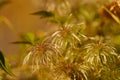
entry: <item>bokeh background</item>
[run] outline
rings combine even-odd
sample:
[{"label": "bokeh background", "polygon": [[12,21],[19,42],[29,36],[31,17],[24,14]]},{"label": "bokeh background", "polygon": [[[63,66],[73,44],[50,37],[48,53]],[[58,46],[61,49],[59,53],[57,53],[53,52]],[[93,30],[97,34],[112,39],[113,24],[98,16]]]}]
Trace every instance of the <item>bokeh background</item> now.
[{"label": "bokeh background", "polygon": [[[14,29],[14,31],[10,29],[6,23],[5,22],[1,22],[0,25],[0,49],[6,54],[19,54],[20,52],[18,46],[18,45],[11,44],[11,42],[13,42],[19,39],[19,35],[20,35],[27,32],[32,32],[38,34],[40,33],[45,34],[54,30],[54,27],[50,28],[48,27],[49,23],[48,25],[44,24],[43,25],[44,21],[41,21],[39,17],[37,16],[32,15],[30,14],[36,11],[40,10],[41,6],[43,6],[41,0],[9,0],[9,3],[8,3],[1,8],[0,12],[0,16],[5,16],[9,21],[12,25]],[[3,1],[5,0],[0,0]]]}]

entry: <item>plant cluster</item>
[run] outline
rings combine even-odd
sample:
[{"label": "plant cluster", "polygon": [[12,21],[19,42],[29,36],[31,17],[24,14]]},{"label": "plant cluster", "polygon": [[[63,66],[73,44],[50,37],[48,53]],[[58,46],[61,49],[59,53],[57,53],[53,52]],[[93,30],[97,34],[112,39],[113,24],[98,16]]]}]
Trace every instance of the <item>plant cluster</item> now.
[{"label": "plant cluster", "polygon": [[[22,40],[23,41],[17,41],[12,43],[17,44],[23,44],[22,47],[25,51],[26,49],[27,54],[21,54],[24,56],[23,65],[25,71],[21,73],[23,74],[14,79],[17,80],[120,80],[120,54],[119,56],[120,50],[120,16],[120,2],[119,0],[115,0],[111,2],[111,0],[105,0],[107,1],[101,0],[94,1],[82,0],[40,0],[42,7],[41,5],[41,10],[30,14],[40,16],[40,19],[51,25],[57,26],[57,30],[52,33],[45,36],[39,38],[37,37],[32,33],[28,33],[24,35],[21,36]],[[3,54],[0,51],[0,68],[10,75],[14,75],[13,74],[6,64]],[[8,20],[4,17],[0,17],[0,22],[4,21],[4,22],[8,24],[9,28],[14,31],[12,26]],[[28,74],[30,69],[33,72],[32,77],[23,77],[24,74],[28,72]],[[17,68],[13,66],[13,70],[18,70],[18,69],[22,70],[21,66],[17,65]],[[0,3],[0,7],[4,6],[2,5],[6,3],[7,3],[6,0]],[[1,71],[0,73],[3,75]],[[5,78],[0,78],[3,79]]]},{"label": "plant cluster", "polygon": [[[59,28],[58,29],[58,30],[44,38],[44,39],[32,47],[27,55],[24,60],[23,64],[27,64],[27,63],[31,66],[32,66],[33,71],[40,71],[41,73],[40,75],[47,72],[53,78],[50,80],[118,80],[120,79],[119,74],[120,74],[119,67],[120,63],[119,62],[119,55],[114,47],[113,48],[114,44],[110,38],[115,35],[113,34],[115,31],[105,27],[109,24],[109,20],[107,23],[104,21],[97,21],[97,24],[91,21],[97,20],[101,20],[101,15],[110,15],[106,18],[111,18],[116,22],[113,22],[113,25],[119,25],[119,10],[117,9],[113,13],[113,9],[112,10],[110,4],[109,7],[107,5],[100,9],[100,13],[96,14],[95,14],[91,12],[92,16],[90,20],[89,17],[87,13],[85,13],[85,11],[86,10],[81,10],[81,6],[79,4],[77,7],[73,4],[70,3],[70,0],[54,0],[50,1],[47,1],[46,4],[45,10],[43,10],[39,11],[31,14],[35,15],[39,15],[42,18],[44,18],[49,21],[53,23],[57,23]],[[118,8],[120,9],[120,8],[117,1],[112,3],[114,3],[114,4],[113,8],[119,7]],[[108,35],[109,32],[105,32],[107,31],[105,30],[112,31],[112,33]],[[84,14],[85,17],[83,19],[80,14]],[[85,21],[85,23],[81,22],[80,19],[81,18]],[[85,29],[85,24],[90,26],[86,27],[89,29]],[[88,33],[92,33],[92,37],[88,34]],[[91,30],[94,29],[91,27],[96,27],[95,30]],[[93,32],[88,32],[88,30],[91,31],[95,31]],[[85,7],[86,6],[82,6],[82,9]],[[93,5],[94,8],[96,9],[97,8]],[[43,70],[45,68],[46,72]],[[86,20],[85,16],[86,17],[88,18]],[[109,9],[110,6],[110,10]]]}]

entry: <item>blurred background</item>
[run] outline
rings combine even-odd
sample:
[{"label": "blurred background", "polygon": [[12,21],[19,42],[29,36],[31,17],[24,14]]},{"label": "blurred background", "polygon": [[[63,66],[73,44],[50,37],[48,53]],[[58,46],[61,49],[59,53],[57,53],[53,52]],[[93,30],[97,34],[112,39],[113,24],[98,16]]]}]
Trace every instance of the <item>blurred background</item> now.
[{"label": "blurred background", "polygon": [[[8,26],[5,22],[1,22],[0,25],[0,49],[6,54],[13,54],[17,53],[16,54],[20,53],[19,50],[18,45],[11,44],[11,42],[15,41],[19,39],[19,36],[17,36],[27,32],[32,32],[37,34],[40,33],[45,33],[49,32],[54,29],[49,28],[49,31],[47,26],[45,26],[46,22],[45,24],[41,24],[45,22],[43,21],[41,22],[39,17],[38,16],[30,15],[32,13],[39,10],[41,5],[42,4],[40,0],[8,0],[8,4],[7,2],[0,10],[0,16],[3,16],[7,18],[13,27],[14,29],[14,31],[9,28],[9,24]],[[1,1],[6,1],[4,0],[0,0]]]}]

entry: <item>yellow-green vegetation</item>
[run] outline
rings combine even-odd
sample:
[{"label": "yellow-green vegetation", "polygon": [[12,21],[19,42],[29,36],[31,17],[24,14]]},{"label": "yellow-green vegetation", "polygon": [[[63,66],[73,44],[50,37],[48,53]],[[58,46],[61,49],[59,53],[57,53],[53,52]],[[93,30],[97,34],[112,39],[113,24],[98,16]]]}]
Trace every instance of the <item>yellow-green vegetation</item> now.
[{"label": "yellow-green vegetation", "polygon": [[[40,20],[47,24],[48,23],[56,26],[57,30],[52,33],[46,35],[41,37],[36,36],[36,34],[32,33],[27,33],[22,35],[20,40],[11,43],[15,44],[19,44],[22,48],[24,51],[21,55],[23,63],[20,60],[19,64],[20,63],[24,65],[18,65],[12,68],[13,72],[13,73],[9,69],[6,69],[5,61],[1,51],[0,57],[2,69],[9,74],[13,74],[17,75],[14,77],[13,75],[12,79],[19,80],[120,80],[120,40],[120,0],[112,0],[114,1],[109,0],[103,1],[105,0],[97,0],[93,1],[85,0],[41,0],[43,7],[38,11],[29,14],[31,15],[40,17]],[[52,26],[48,27],[52,29]],[[5,76],[8,78],[10,77]],[[18,71],[19,73],[16,72]]]}]

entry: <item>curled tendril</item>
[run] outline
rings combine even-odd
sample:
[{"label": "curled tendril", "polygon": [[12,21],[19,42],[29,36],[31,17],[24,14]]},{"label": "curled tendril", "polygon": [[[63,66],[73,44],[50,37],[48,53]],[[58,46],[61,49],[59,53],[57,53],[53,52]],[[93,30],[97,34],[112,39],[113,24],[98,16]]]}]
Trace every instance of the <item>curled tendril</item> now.
[{"label": "curled tendril", "polygon": [[[57,45],[62,48],[65,49],[69,43],[70,48],[71,47],[77,48],[76,47],[76,46],[78,43],[81,44],[81,40],[80,37],[79,36],[85,37],[85,36],[80,33],[80,31],[79,33],[80,29],[79,26],[76,26],[72,24],[67,24],[67,23],[62,27],[60,27],[60,29],[53,33],[49,38],[49,39],[53,45],[54,44]],[[78,37],[78,32],[79,34],[79,35]],[[76,29],[77,27],[77,31]]]},{"label": "curled tendril", "polygon": [[108,64],[110,68],[111,64],[115,63],[117,59],[117,53],[115,52],[115,48],[110,45],[106,43],[100,42],[96,43],[95,41],[95,43],[93,42],[91,43],[90,43],[84,46],[86,47],[84,47],[85,53],[84,51],[82,55],[85,56],[83,58],[85,63],[90,63],[88,64],[93,65],[97,67],[97,68],[102,66],[106,66],[107,65],[108,67]]},{"label": "curled tendril", "polygon": [[37,46],[33,47],[24,59],[23,64],[24,64],[28,63],[32,65],[34,70],[36,70],[40,68],[40,64],[42,67],[42,65],[51,66],[49,65],[54,65],[57,61],[61,55],[60,54],[59,48],[53,44],[51,44],[47,42],[43,42],[42,44],[38,44]]}]

